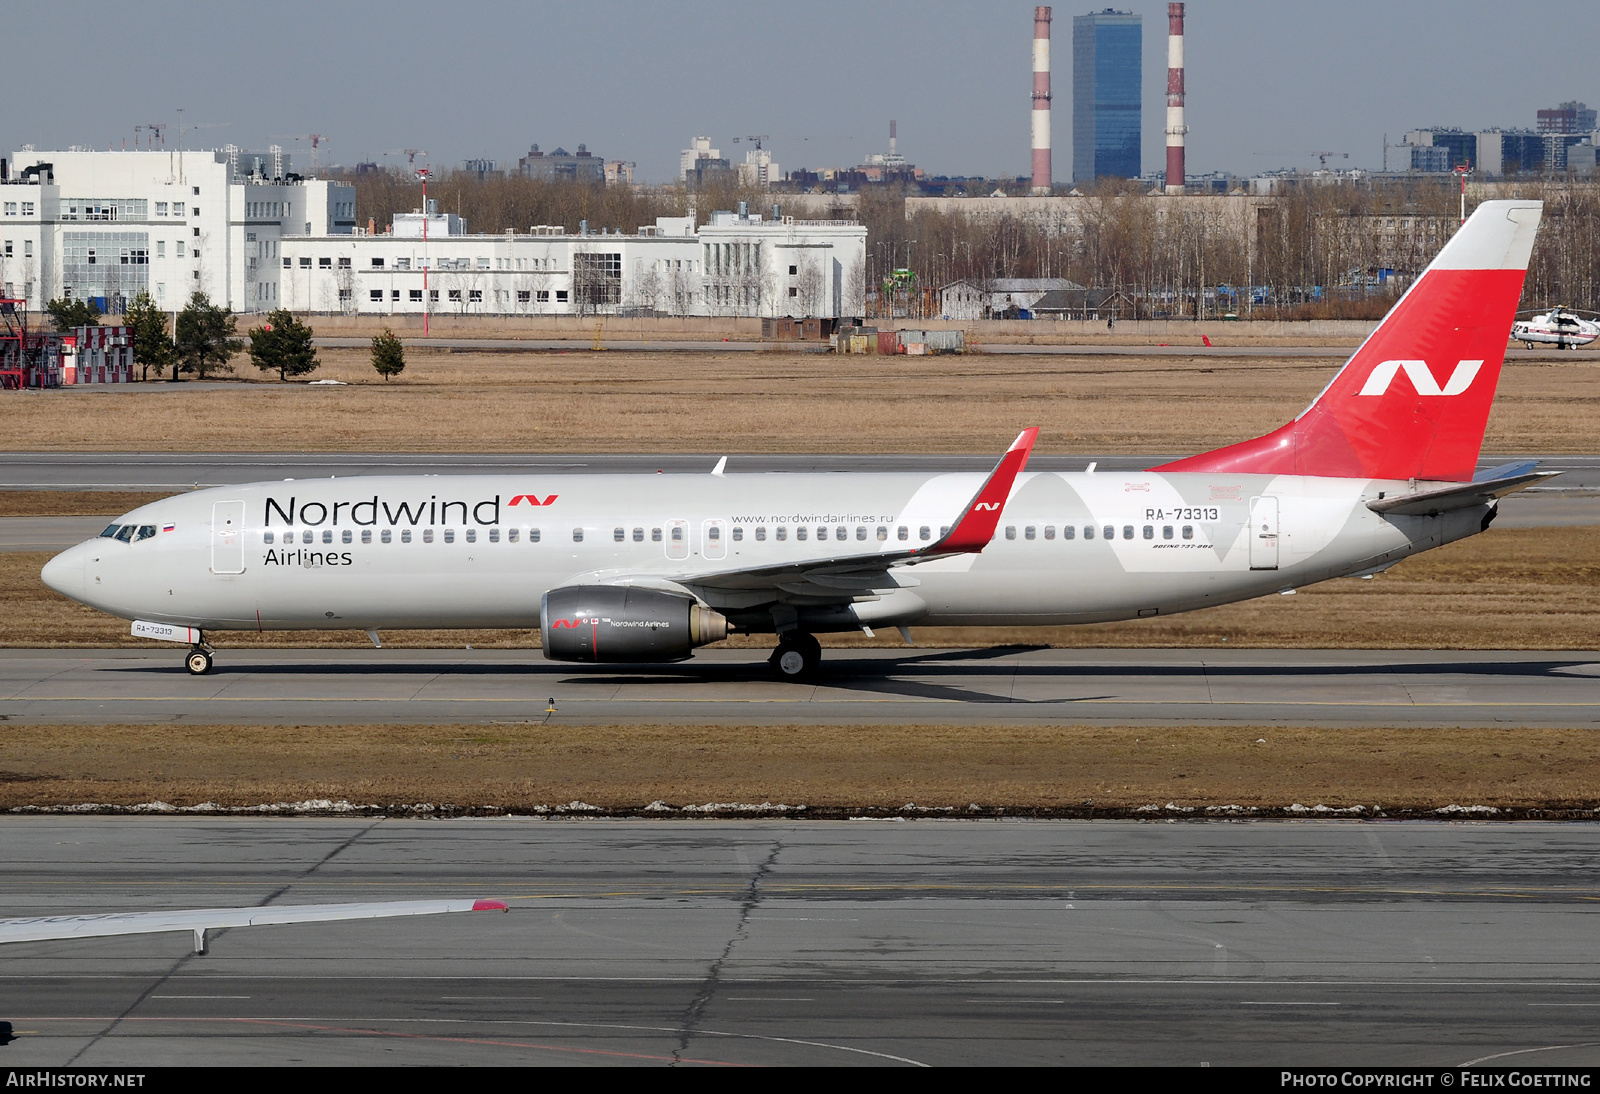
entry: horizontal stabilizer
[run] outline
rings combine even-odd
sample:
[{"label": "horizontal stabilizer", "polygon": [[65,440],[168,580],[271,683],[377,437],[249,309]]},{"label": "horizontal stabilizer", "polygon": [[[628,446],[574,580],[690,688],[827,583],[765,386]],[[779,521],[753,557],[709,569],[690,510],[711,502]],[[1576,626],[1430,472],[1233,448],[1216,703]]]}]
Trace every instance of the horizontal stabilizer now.
[{"label": "horizontal stabilizer", "polygon": [[1430,515],[1487,504],[1499,498],[1560,474],[1562,472],[1525,472],[1517,474],[1414,493],[1398,494],[1367,501],[1368,508],[1384,515]]}]

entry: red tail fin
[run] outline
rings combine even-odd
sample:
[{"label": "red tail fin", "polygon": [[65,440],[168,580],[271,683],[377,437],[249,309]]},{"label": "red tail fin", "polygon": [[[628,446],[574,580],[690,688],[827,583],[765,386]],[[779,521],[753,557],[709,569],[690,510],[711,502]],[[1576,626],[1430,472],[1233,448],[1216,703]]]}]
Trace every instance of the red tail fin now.
[{"label": "red tail fin", "polygon": [[1474,471],[1541,213],[1540,201],[1484,201],[1319,396],[1296,420],[1265,436],[1168,464],[1156,470],[1285,474],[1330,477],[1469,481]]}]

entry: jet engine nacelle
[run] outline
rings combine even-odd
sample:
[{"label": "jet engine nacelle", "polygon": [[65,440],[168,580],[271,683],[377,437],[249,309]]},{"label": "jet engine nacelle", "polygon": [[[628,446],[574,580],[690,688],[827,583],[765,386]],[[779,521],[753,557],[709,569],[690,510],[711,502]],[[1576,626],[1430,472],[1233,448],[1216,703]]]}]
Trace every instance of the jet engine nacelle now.
[{"label": "jet engine nacelle", "polygon": [[682,595],[624,586],[574,586],[547,591],[541,602],[541,627],[544,656],[552,660],[598,662],[665,662],[686,659],[695,647],[722,640],[729,634],[726,617]]}]

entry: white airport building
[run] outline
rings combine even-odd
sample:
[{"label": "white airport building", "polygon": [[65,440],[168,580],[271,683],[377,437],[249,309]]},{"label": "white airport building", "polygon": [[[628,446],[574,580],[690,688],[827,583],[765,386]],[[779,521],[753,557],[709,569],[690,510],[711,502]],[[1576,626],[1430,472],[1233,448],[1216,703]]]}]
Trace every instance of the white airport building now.
[{"label": "white airport building", "polygon": [[284,237],[279,274],[283,305],[300,312],[371,314],[525,315],[530,316],[646,314],[683,316],[840,317],[864,314],[866,227],[849,221],[813,221],[718,211],[698,230],[690,217],[662,217],[630,234],[567,230],[565,226],[533,226],[527,233],[471,234],[454,214],[429,213],[425,240],[422,212],[398,215],[389,233]]},{"label": "white airport building", "polygon": [[0,182],[0,285],[7,299],[25,299],[34,311],[53,298],[94,299],[106,312],[117,313],[141,291],[147,291],[164,308],[180,308],[197,289],[236,312],[264,311],[281,305],[281,246],[288,237],[349,236],[355,225],[355,190],[346,184],[295,177],[282,153],[254,154],[231,148],[219,151],[31,151],[17,152]]},{"label": "white airport building", "polygon": [[14,156],[0,185],[0,292],[37,310],[53,298],[91,299],[115,315],[144,290],[163,308],[180,309],[196,289],[237,313],[263,312],[279,307],[310,313],[556,315],[649,314],[697,316],[838,317],[864,314],[866,227],[855,223],[719,211],[697,230],[693,218],[663,218],[628,235],[534,225],[526,233],[470,234],[461,218],[447,213],[423,213],[402,214],[382,235],[357,229],[356,190],[345,183],[296,177],[281,152],[250,153],[230,148],[219,151],[25,151]]}]

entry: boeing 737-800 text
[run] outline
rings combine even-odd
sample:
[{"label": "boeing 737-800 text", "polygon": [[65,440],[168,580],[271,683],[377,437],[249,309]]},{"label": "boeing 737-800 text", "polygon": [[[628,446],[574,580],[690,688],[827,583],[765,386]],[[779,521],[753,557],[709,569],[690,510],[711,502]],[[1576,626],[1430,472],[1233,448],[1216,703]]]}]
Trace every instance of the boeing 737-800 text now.
[{"label": "boeing 737-800 text", "polygon": [[341,478],[204,489],[139,508],[46,564],[43,580],[65,596],[133,621],[133,634],[189,644],[189,671],[209,671],[213,632],[304,629],[436,628],[539,628],[548,659],[635,663],[679,660],[734,631],[777,634],[773,665],[786,678],[813,672],[821,655],[814,633],[879,627],[1073,624],[1166,615],[1277,593],[1339,576],[1377,572],[1412,554],[1486,530],[1502,496],[1542,477],[1529,463],[1473,475],[1541,212],[1537,201],[1485,201],[1313,403],[1292,422],[1265,436],[1141,472],[1025,473],[1036,429],[1024,430],[991,474],[763,474],[512,476]]}]

